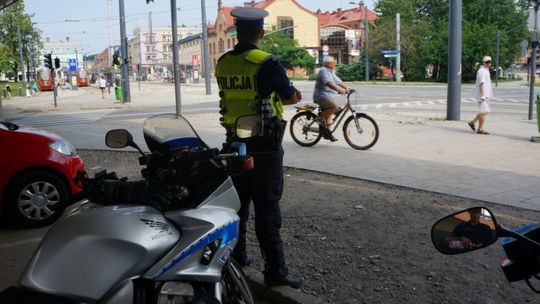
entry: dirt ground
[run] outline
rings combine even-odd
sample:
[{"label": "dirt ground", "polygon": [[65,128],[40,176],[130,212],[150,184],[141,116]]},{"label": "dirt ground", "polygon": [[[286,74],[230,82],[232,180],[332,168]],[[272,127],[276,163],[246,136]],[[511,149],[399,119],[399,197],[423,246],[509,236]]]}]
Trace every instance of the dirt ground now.
[{"label": "dirt ground", "polygon": [[[498,265],[504,252],[498,242],[487,248],[461,255],[444,256],[435,250],[430,240],[430,228],[436,220],[456,211],[474,206],[485,206],[494,213],[499,224],[512,228],[539,220],[540,213],[536,212],[441,194],[291,168],[286,170],[285,190],[281,203],[283,218],[282,236],[285,243],[287,260],[290,271],[303,277],[304,281],[303,292],[313,295],[329,303],[538,303],[539,296],[527,288],[526,282],[508,283]],[[115,171],[120,175],[135,179],[140,176],[136,153],[120,152],[86,151],[80,151],[88,169],[96,164]],[[262,269],[258,246],[253,232],[248,240],[249,249],[256,259],[254,268]]]}]

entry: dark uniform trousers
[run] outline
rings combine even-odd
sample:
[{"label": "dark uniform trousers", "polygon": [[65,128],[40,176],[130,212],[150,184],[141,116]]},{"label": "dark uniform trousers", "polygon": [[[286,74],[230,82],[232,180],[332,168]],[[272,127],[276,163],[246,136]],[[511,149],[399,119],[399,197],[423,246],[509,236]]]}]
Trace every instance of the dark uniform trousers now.
[{"label": "dark uniform trousers", "polygon": [[[279,205],[283,190],[283,151],[281,145],[277,151],[257,153],[253,153],[255,166],[253,170],[243,172],[240,176],[233,177],[233,181],[239,196],[241,203],[241,208],[238,213],[241,220],[239,231],[239,239],[235,251],[235,256],[245,257],[246,253],[246,235],[247,229],[246,225],[249,215],[250,202],[253,201],[255,217],[255,229],[265,263],[265,268],[264,273],[266,278],[273,279],[280,279],[285,278],[288,274],[288,270],[285,263],[284,256],[283,243],[280,236],[281,220],[281,213]],[[250,147],[248,143],[248,151],[262,151],[254,147]]]}]

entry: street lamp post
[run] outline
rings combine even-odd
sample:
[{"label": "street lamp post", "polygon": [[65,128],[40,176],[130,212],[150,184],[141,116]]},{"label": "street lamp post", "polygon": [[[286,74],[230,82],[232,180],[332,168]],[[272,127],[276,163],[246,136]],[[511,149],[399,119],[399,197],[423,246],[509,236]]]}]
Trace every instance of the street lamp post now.
[{"label": "street lamp post", "polygon": [[536,76],[536,57],[538,45],[537,27],[538,19],[538,12],[540,4],[540,0],[531,1],[534,5],[534,28],[532,32],[531,43],[532,48],[531,53],[531,63],[530,61],[531,69],[530,81],[529,94],[529,103],[528,120],[532,120],[533,107],[534,101],[534,93],[535,89],[534,85]]},{"label": "street lamp post", "polygon": [[[368,52],[369,48],[369,31],[368,12],[367,7],[364,2],[362,0],[357,4],[361,7],[363,7],[365,15],[364,18],[365,46],[365,80],[368,81],[369,79],[369,56]],[[354,4],[356,5],[357,3],[351,1],[349,4]],[[360,26],[359,30],[361,28],[361,24],[360,22]]]}]

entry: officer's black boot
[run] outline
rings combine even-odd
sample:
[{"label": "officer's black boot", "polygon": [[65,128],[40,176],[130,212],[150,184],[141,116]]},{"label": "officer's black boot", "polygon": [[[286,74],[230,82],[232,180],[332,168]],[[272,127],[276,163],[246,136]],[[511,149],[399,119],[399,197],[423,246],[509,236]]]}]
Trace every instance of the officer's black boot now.
[{"label": "officer's black boot", "polygon": [[265,276],[265,284],[272,287],[273,286],[280,286],[284,285],[289,286],[295,289],[300,289],[302,285],[302,279],[298,276],[291,274],[289,274],[284,278],[279,279],[275,278],[269,278]]}]

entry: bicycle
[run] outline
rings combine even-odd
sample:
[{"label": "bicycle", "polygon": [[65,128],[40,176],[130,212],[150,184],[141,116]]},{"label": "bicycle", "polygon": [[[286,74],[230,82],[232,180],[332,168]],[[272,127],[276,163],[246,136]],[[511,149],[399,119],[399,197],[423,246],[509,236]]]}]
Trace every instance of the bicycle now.
[{"label": "bicycle", "polygon": [[[346,141],[352,148],[359,150],[366,150],[375,145],[379,137],[379,129],[375,120],[365,113],[356,112],[351,105],[350,96],[356,91],[352,89],[348,91],[346,105],[334,114],[333,123],[328,126],[321,126],[317,118],[320,116],[321,110],[319,106],[310,104],[295,106],[297,113],[292,117],[290,125],[290,132],[293,139],[297,144],[307,147],[315,145],[321,138],[325,132],[329,135],[335,132],[349,111],[352,113],[345,121],[343,127],[343,134]],[[357,93],[355,99],[359,99]],[[317,109],[317,114],[313,113]]]}]

